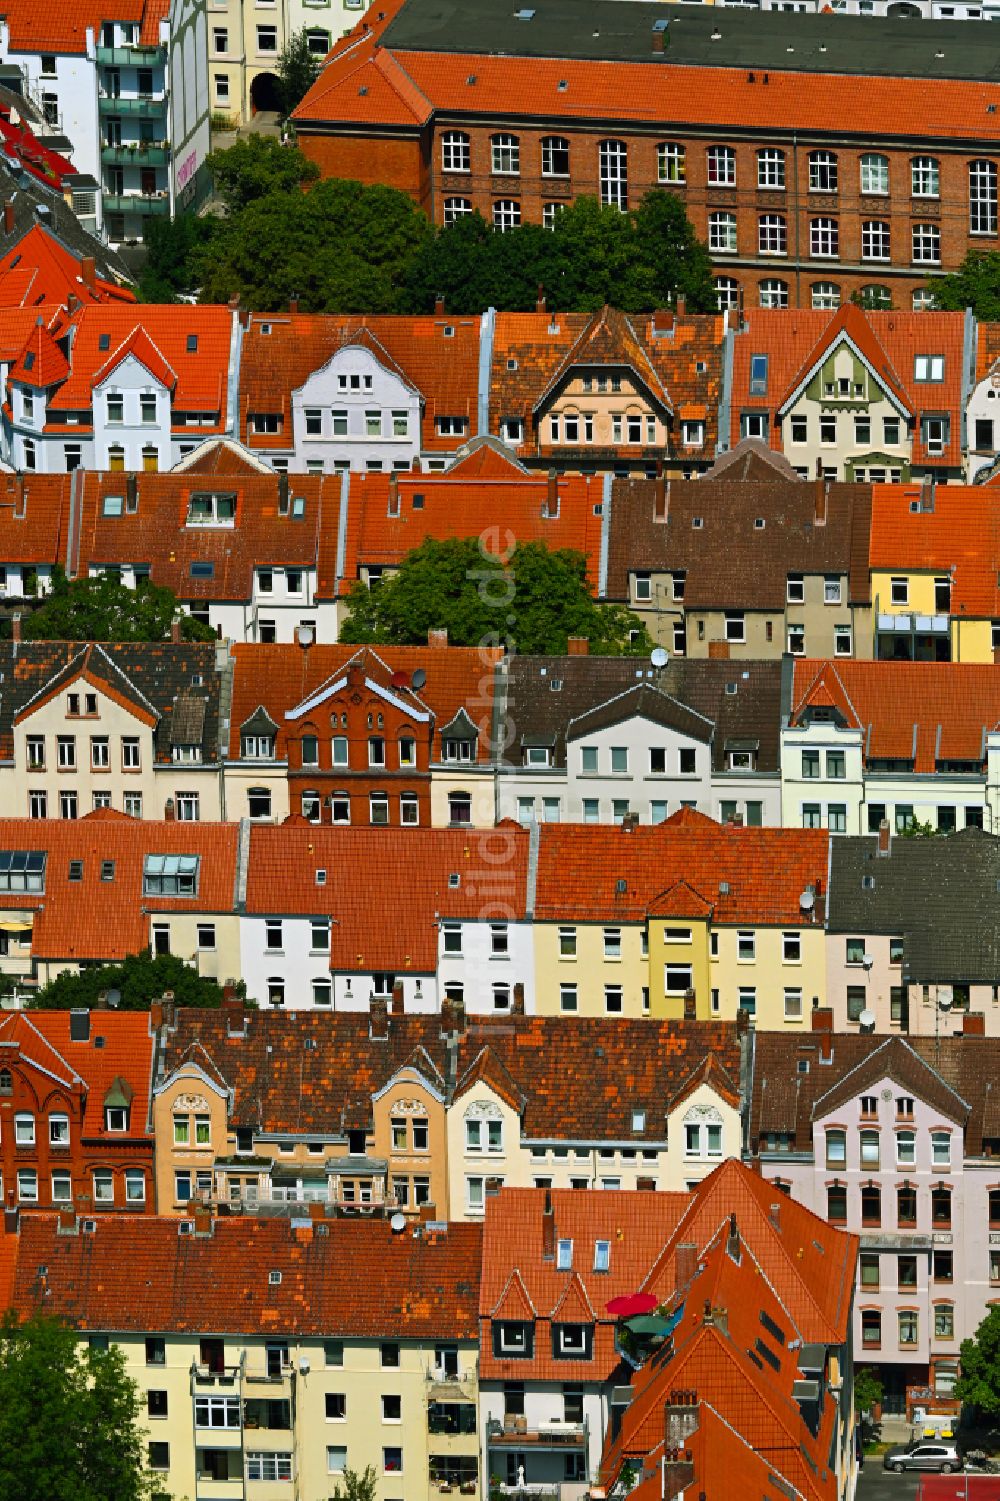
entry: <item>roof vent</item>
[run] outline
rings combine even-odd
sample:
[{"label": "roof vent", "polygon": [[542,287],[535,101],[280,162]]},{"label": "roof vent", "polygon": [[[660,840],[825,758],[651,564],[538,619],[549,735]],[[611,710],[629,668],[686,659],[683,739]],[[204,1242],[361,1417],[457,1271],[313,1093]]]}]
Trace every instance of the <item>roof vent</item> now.
[{"label": "roof vent", "polygon": [[557,87],[557,91],[567,91],[568,87],[568,81],[564,79],[558,81]]},{"label": "roof vent", "polygon": [[704,523],[703,517],[698,516],[692,517],[692,528],[697,530],[699,529],[703,529]]},{"label": "roof vent", "polygon": [[461,880],[460,873],[449,873],[448,882],[449,888],[456,889],[460,886]]},{"label": "roof vent", "polygon": [[367,85],[361,85],[358,90],[358,95],[362,97],[368,95],[368,89]]},{"label": "roof vent", "polygon": [[92,1234],[96,1233],[97,1223],[96,1219],[90,1218],[86,1218],[81,1220],[80,1226],[82,1233],[88,1234]]},{"label": "roof vent", "polygon": [[315,872],[315,883],[319,886],[325,885],[327,880],[327,872],[325,868],[317,868]]},{"label": "roof vent", "polygon": [[473,74],[467,76],[466,83],[469,86],[474,86],[477,81],[477,75]]},{"label": "roof vent", "polygon": [[515,19],[526,21],[533,19],[536,13],[534,9],[521,8],[514,13]]},{"label": "roof vent", "polygon": [[987,105],[987,113],[994,114],[996,113],[997,107],[995,103],[991,103]]}]

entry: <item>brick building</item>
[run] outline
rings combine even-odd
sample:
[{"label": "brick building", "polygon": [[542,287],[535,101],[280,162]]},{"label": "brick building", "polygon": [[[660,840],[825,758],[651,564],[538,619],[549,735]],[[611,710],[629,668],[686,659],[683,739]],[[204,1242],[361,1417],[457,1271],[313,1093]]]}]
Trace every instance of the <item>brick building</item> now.
[{"label": "brick building", "polygon": [[[629,209],[656,185],[677,193],[713,255],[720,305],[832,307],[858,293],[875,307],[926,308],[926,276],[956,268],[970,247],[990,247],[997,239],[998,138],[995,89],[984,81],[976,30],[946,21],[903,30],[894,18],[804,15],[698,8],[665,14],[616,0],[556,1],[507,13],[480,0],[449,0],[433,29],[415,0],[377,10],[338,49],[295,114],[300,144],[325,174],[391,184],[409,193],[440,224],[477,210],[500,230],[529,222],[551,223],[564,204],[583,193]],[[927,84],[934,79],[935,110],[927,110]]]}]

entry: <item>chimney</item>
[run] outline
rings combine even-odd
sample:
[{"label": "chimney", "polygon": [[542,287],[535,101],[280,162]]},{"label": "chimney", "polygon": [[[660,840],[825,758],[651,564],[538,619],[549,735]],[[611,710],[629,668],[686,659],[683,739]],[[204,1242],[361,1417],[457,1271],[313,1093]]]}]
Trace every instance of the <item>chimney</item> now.
[{"label": "chimney", "polygon": [[710,660],[727,660],[731,658],[730,643],[724,640],[712,640],[708,642],[708,656]]},{"label": "chimney", "polygon": [[693,1281],[698,1272],[699,1257],[697,1244],[690,1242],[684,1242],[677,1245],[674,1255],[675,1259],[675,1288],[678,1295],[682,1295]]},{"label": "chimney", "polygon": [[126,478],[126,487],[127,509],[133,511],[137,509],[138,503],[138,480],[135,472],[130,472]]},{"label": "chimney", "polygon": [[544,1192],[544,1203],[542,1225],[542,1260],[553,1260],[555,1256],[555,1231],[554,1212],[551,1195],[551,1190],[547,1189]]},{"label": "chimney", "polygon": [[728,1336],[729,1332],[728,1317],[728,1309],[723,1306],[716,1305],[713,1309],[713,1315],[715,1324],[724,1335]]},{"label": "chimney", "polygon": [[744,823],[743,813],[738,810],[733,812],[728,821],[731,826],[735,828],[742,828]]},{"label": "chimney", "polygon": [[448,645],[448,632],[447,628],[428,629],[428,647],[435,649],[445,649]]},{"label": "chimney", "polygon": [[820,470],[814,482],[814,526],[821,527],[826,525],[829,487],[828,482],[824,480]]},{"label": "chimney", "polygon": [[524,986],[522,982],[515,982],[513,989],[511,1011],[512,1015],[524,1016],[525,1012]]},{"label": "chimney", "polygon": [[5,235],[10,235],[14,233],[15,227],[15,207],[12,199],[6,199],[3,205],[3,223]]},{"label": "chimney", "polygon": [[964,1035],[985,1036],[985,1015],[981,1012],[971,1012],[964,1015],[962,1031]]},{"label": "chimney", "polygon": [[398,481],[397,473],[392,472],[389,477],[388,515],[393,518],[399,516],[400,512]]},{"label": "chimney", "polygon": [[77,1229],[77,1220],[74,1208],[70,1205],[64,1205],[59,1206],[58,1215],[58,1233],[63,1235],[75,1233]]},{"label": "chimney", "polygon": [[670,1392],[666,1413],[666,1427],[665,1432],[666,1444],[669,1449],[681,1449],[685,1447],[688,1439],[698,1430],[699,1424],[697,1393],[690,1390],[674,1390]]},{"label": "chimney", "polygon": [[567,642],[567,654],[574,656],[587,656],[589,653],[589,638],[582,636],[573,635],[568,637]]},{"label": "chimney", "polygon": [[81,301],[74,292],[67,293],[67,300],[66,304],[68,313],[72,316],[82,305]]},{"label": "chimney", "polygon": [[457,1036],[465,1031],[466,1015],[464,999],[446,993],[441,1003],[442,1021],[442,1033],[447,1036]]},{"label": "chimney", "polygon": [[924,512],[933,513],[935,509],[935,482],[932,474],[926,474],[922,479],[921,507]]},{"label": "chimney", "polygon": [[80,258],[80,272],[82,281],[89,289],[96,289],[96,265],[94,257],[90,256]]},{"label": "chimney", "polygon": [[226,1034],[228,1038],[242,1037],[246,1036],[246,1013],[243,1001],[236,997],[234,993],[234,987],[228,985],[224,987],[223,1011],[226,1023]]},{"label": "chimney", "polygon": [[673,330],[674,322],[674,313],[672,309],[655,309],[652,316],[652,332],[653,338],[669,333]]},{"label": "chimney", "polygon": [[667,517],[669,490],[669,485],[661,471],[654,481],[654,523],[666,523]]},{"label": "chimney", "polygon": [[729,1229],[727,1239],[727,1252],[732,1260],[739,1263],[741,1259],[741,1244],[736,1214],[734,1210],[730,1215]]},{"label": "chimney", "polygon": [[714,1313],[710,1298],[705,1298],[703,1305],[703,1325],[710,1327],[714,1325]]},{"label": "chimney", "polygon": [[289,510],[289,480],[287,471],[281,471],[278,475],[278,505],[279,515],[287,515]]},{"label": "chimney", "polygon": [[13,642],[20,642],[22,639],[21,612],[14,612],[11,619],[12,635]]},{"label": "chimney", "polygon": [[93,1010],[106,1011],[108,1008],[108,989],[103,989],[98,992],[95,1000]]},{"label": "chimney", "polygon": [[769,1205],[769,1219],[774,1230],[780,1232],[781,1228],[781,1210],[780,1201],[776,1200]]},{"label": "chimney", "polygon": [[686,316],[686,295],[682,293],[677,293],[675,300],[677,315],[681,317]]},{"label": "chimney", "polygon": [[239,311],[241,300],[239,293],[235,295],[229,298],[227,305],[229,310],[233,312]]},{"label": "chimney", "polygon": [[244,330],[249,328],[251,314],[249,309],[245,308],[238,308],[237,315],[240,325]]},{"label": "chimney", "polygon": [[834,1014],[831,1007],[814,1007],[811,1014],[811,1023],[812,1031],[818,1035],[820,1061],[828,1063],[832,1060],[833,1048]]},{"label": "chimney", "polygon": [[194,1233],[199,1236],[212,1236],[212,1213],[210,1205],[195,1200],[193,1207]]},{"label": "chimney", "polygon": [[162,1009],[163,1025],[165,1029],[172,1030],[176,1028],[176,1016],[177,1008],[173,990],[166,990],[163,994],[160,1003]]},{"label": "chimney", "polygon": [[420,1207],[419,1219],[421,1224],[426,1224],[435,1220],[436,1216],[436,1205],[432,1202],[425,1202]]},{"label": "chimney", "polygon": [[543,515],[545,519],[554,519],[559,515],[558,474],[554,468],[549,468],[547,476],[547,489]]},{"label": "chimney", "polygon": [[297,296],[289,299],[288,310],[290,315],[297,315],[299,311],[299,300]]},{"label": "chimney", "polygon": [[737,1037],[742,1038],[748,1034],[749,1030],[749,1013],[745,1008],[739,1007],[736,1013],[736,1031]]},{"label": "chimney", "polygon": [[696,1019],[696,993],[694,989],[689,989],[684,993],[683,1012],[684,1019],[688,1020],[692,1020]]},{"label": "chimney", "polygon": [[175,810],[173,798],[167,797],[164,808],[164,821],[175,821]]},{"label": "chimney", "polygon": [[546,298],[543,284],[539,283],[537,288],[536,303],[536,314],[544,314],[546,310]]},{"label": "chimney", "polygon": [[623,816],[621,824],[622,831],[629,834],[633,833],[638,828],[639,820],[638,813],[630,812]]},{"label": "chimney", "polygon": [[171,632],[170,639],[173,644],[181,644],[183,639],[182,636],[182,622],[180,618],[174,618],[171,623]]},{"label": "chimney", "polygon": [[664,28],[660,27],[652,31],[652,52],[655,54],[662,54],[665,50],[665,46],[666,34]]},{"label": "chimney", "polygon": [[363,665],[356,661],[351,663],[348,667],[346,676],[347,680],[347,685],[349,689],[358,689],[363,687],[365,679],[365,673]]},{"label": "chimney", "polygon": [[879,857],[885,857],[890,855],[891,851],[891,835],[889,823],[887,819],[882,819],[879,825],[877,851]]},{"label": "chimney", "polygon": [[371,1040],[379,1042],[389,1041],[389,1025],[388,1003],[386,997],[371,995],[370,1006],[369,1033]]},{"label": "chimney", "polygon": [[19,1208],[16,1205],[12,1206],[6,1206],[4,1212],[4,1226],[5,1234],[17,1234],[19,1230]]},{"label": "chimney", "polygon": [[150,1002],[149,1017],[149,1028],[151,1035],[155,1035],[161,1028],[163,1024],[163,1012],[162,1003],[158,1000],[154,1000]]},{"label": "chimney", "polygon": [[446,311],[445,299],[442,294],[438,294],[435,300],[434,311],[436,316],[444,316]]},{"label": "chimney", "polygon": [[405,1010],[404,995],[404,982],[400,979],[396,979],[393,984],[389,1010],[389,1014],[393,1016],[402,1016]]}]

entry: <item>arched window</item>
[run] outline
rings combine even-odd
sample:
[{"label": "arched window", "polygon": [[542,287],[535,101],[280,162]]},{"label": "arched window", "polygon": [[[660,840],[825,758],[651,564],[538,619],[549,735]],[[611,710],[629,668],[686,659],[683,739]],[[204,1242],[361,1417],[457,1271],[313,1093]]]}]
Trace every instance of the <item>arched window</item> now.
[{"label": "arched window", "polygon": [[541,139],[541,151],[542,175],[546,177],[568,177],[570,173],[570,149],[568,140],[560,136],[548,136]]},{"label": "arched window", "polygon": [[940,173],[938,159],[930,156],[921,156],[911,159],[911,195],[917,197],[938,198],[940,193]]},{"label": "arched window", "polygon": [[824,258],[833,258],[839,256],[839,224],[837,219],[825,217],[810,220],[810,253],[813,257]]},{"label": "arched window", "polygon": [[301,755],[301,763],[303,767],[310,766],[319,766],[319,740],[316,734],[311,730],[302,735],[300,743]]},{"label": "arched window", "polygon": [[760,189],[783,190],[786,184],[785,171],[785,153],[777,148],[766,148],[757,151],[757,185]]},{"label": "arched window", "polygon": [[787,225],[785,217],[779,214],[760,215],[758,221],[758,250],[761,255],[774,255],[783,256],[787,254]]},{"label": "arched window", "polygon": [[491,169],[494,174],[515,175],[520,173],[520,152],[518,136],[502,133],[491,136]]},{"label": "arched window", "polygon": [[860,165],[860,178],[861,192],[865,194],[885,195],[889,193],[889,158],[879,153],[868,153],[861,156]]},{"label": "arched window", "polygon": [[737,308],[739,304],[739,281],[735,278],[722,276],[715,278],[715,287],[718,307],[720,311],[730,308]]},{"label": "arched window", "polygon": [[809,154],[809,187],[811,192],[836,192],[838,187],[838,162],[835,154],[828,151],[815,151]]},{"label": "arched window", "polygon": [[860,305],[867,310],[886,310],[892,307],[892,298],[890,288],[884,285],[872,284],[861,288],[859,294]]},{"label": "arched window", "polygon": [[444,134],[442,138],[442,169],[447,172],[469,172],[471,167],[470,137],[463,131],[451,131]]},{"label": "arched window", "polygon": [[11,1071],[5,1068],[0,1071],[0,1095],[9,1095],[13,1093],[12,1076]]},{"label": "arched window", "polygon": [[709,215],[708,223],[710,251],[717,254],[724,253],[737,253],[737,222],[736,215],[728,212],[714,212]]},{"label": "arched window", "polygon": [[521,206],[519,201],[513,200],[498,200],[493,203],[493,210],[492,215],[494,228],[502,233],[515,228],[521,224]]},{"label": "arched window", "polygon": [[661,184],[684,184],[686,180],[686,149],[680,143],[660,143],[657,148],[657,158],[658,180]]},{"label": "arched window", "polygon": [[839,308],[841,301],[841,289],[838,284],[827,282],[813,283],[811,289],[811,304],[814,309],[829,310]]},{"label": "arched window", "polygon": [[885,261],[890,260],[890,221],[862,221],[862,259]]},{"label": "arched window", "polygon": [[734,186],[736,182],[736,154],[734,148],[716,145],[708,148],[707,155],[707,180],[711,186]]},{"label": "arched window", "polygon": [[760,281],[759,286],[759,305],[763,308],[786,308],[789,304],[789,290],[787,282],[777,279]]},{"label": "arched window", "polygon": [[471,200],[461,197],[449,197],[444,200],[443,211],[443,221],[446,226],[454,223],[459,219],[472,213],[472,207]]}]

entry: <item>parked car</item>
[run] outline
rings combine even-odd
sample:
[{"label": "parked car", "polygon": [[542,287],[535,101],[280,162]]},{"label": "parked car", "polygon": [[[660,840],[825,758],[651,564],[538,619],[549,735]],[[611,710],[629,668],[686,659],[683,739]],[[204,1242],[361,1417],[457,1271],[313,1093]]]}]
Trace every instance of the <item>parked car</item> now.
[{"label": "parked car", "polygon": [[915,1440],[904,1446],[893,1447],[885,1454],[883,1465],[885,1470],[900,1473],[910,1470],[935,1472],[947,1475],[963,1469],[963,1461],[961,1451],[953,1440]]}]

